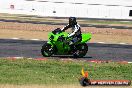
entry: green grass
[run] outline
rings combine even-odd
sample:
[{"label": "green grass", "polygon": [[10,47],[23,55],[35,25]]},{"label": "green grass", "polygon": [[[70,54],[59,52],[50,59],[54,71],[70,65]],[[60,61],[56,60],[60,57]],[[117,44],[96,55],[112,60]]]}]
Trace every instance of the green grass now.
[{"label": "green grass", "polygon": [[0,59],[0,84],[17,84],[21,85],[26,84],[63,84],[78,84],[78,78],[82,76],[80,75],[82,67],[84,67],[85,70],[89,72],[89,78],[92,79],[123,79],[132,80],[132,64],[122,64],[112,63],[100,64],[90,63],[82,61],[74,61],[76,62],[70,61],[51,60],[44,61],[32,60],[24,59],[16,60],[12,60]]}]

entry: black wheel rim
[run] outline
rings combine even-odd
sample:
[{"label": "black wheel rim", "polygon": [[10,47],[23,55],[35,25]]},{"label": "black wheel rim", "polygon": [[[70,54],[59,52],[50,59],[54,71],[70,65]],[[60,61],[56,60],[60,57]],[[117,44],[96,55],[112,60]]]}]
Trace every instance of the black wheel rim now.
[{"label": "black wheel rim", "polygon": [[85,44],[80,44],[82,45],[78,45],[77,48],[76,53],[75,51],[76,55],[77,56],[82,57],[83,56],[87,53],[88,49],[87,45]]},{"label": "black wheel rim", "polygon": [[45,56],[51,56],[53,53],[53,48],[49,45],[44,46],[46,47],[42,47],[44,48],[42,52]]}]

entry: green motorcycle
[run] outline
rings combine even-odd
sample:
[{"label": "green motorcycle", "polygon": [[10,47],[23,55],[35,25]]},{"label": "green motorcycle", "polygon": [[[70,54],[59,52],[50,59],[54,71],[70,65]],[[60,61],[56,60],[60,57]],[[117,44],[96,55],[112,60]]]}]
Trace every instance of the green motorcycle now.
[{"label": "green motorcycle", "polygon": [[45,57],[49,57],[53,55],[73,55],[75,57],[81,57],[85,56],[88,50],[88,45],[85,43],[88,42],[90,40],[92,35],[90,34],[92,33],[82,33],[82,40],[81,42],[77,42],[77,43],[71,46],[67,43],[72,40],[70,39],[72,38],[67,38],[68,34],[67,32],[62,32],[60,28],[58,28],[48,34],[48,42],[43,45],[41,51],[42,55]]}]

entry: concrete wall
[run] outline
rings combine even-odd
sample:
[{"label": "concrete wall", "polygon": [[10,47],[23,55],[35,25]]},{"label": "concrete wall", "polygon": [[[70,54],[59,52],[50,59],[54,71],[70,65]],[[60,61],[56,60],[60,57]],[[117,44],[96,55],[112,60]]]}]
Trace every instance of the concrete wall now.
[{"label": "concrete wall", "polygon": [[[72,16],[86,18],[97,18],[114,19],[132,19],[132,16],[129,16],[130,10],[132,10],[132,4],[131,6],[132,0],[32,0],[28,1],[24,0],[0,0],[0,12],[3,13],[21,14],[35,15],[44,16],[48,16],[63,17],[67,17]],[[14,9],[13,7],[14,5]]]}]

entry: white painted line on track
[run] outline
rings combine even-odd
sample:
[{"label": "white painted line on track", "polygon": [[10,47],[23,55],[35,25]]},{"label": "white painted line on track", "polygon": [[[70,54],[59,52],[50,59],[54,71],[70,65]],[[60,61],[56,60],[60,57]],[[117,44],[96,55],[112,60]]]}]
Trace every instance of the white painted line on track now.
[{"label": "white painted line on track", "polygon": [[10,39],[15,39],[16,40],[21,38],[12,38]]},{"label": "white painted line on track", "polygon": [[37,41],[41,39],[29,39],[32,40],[34,40]]},{"label": "white painted line on track", "polygon": [[[15,38],[11,38],[9,39],[20,40],[20,39],[24,40],[24,38],[17,38],[13,37]],[[37,41],[42,39],[30,39],[28,40],[32,40]]]},{"label": "white painted line on track", "polygon": [[[114,43],[116,44],[127,45],[127,43],[126,43],[120,42],[122,43]],[[99,43],[104,44],[108,44],[110,43],[102,42],[96,42]],[[112,44],[112,43],[111,42],[111,44]]]},{"label": "white painted line on track", "polygon": [[130,64],[132,64],[132,62],[127,62]]},{"label": "white painted line on track", "polygon": [[127,43],[118,43],[123,45]]},{"label": "white painted line on track", "polygon": [[106,42],[98,42],[96,43],[100,43],[104,44]]}]

